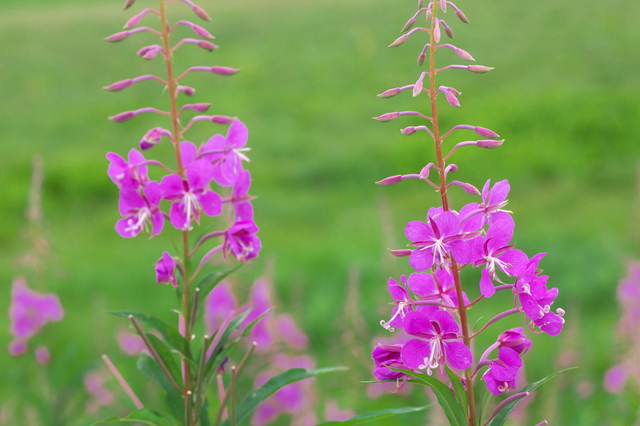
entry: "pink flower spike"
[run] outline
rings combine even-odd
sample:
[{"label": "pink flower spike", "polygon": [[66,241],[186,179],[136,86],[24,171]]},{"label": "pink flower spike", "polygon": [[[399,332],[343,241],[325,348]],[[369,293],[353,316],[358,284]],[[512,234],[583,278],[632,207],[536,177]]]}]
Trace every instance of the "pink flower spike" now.
[{"label": "pink flower spike", "polygon": [[190,21],[180,20],[174,25],[174,29],[177,25],[184,25],[190,27],[197,35],[206,39],[212,39],[216,38],[207,31],[207,30],[202,27],[191,22]]}]

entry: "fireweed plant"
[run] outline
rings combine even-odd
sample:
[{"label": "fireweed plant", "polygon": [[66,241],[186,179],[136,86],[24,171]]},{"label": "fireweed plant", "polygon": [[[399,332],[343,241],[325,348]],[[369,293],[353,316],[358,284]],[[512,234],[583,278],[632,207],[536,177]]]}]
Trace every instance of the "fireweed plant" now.
[{"label": "fireweed plant", "polygon": [[[450,179],[450,174],[459,168],[449,161],[458,149],[467,147],[498,148],[504,142],[495,131],[474,125],[459,124],[447,129],[441,128],[437,102],[443,98],[451,107],[459,107],[460,90],[439,82],[439,75],[463,71],[484,75],[494,68],[481,65],[452,64],[437,69],[436,55],[456,55],[459,60],[472,63],[475,59],[466,51],[441,39],[454,37],[452,28],[443,16],[447,14],[464,23],[470,23],[463,12],[449,0],[432,0],[426,5],[420,0],[417,11],[402,28],[403,34],[388,47],[398,47],[411,37],[426,35],[427,40],[418,56],[418,65],[426,68],[415,83],[387,90],[378,96],[388,98],[408,92],[427,101],[428,113],[413,111],[390,112],[374,118],[381,122],[389,122],[404,116],[415,116],[424,119],[424,125],[406,127],[401,130],[403,135],[426,134],[433,142],[436,158],[416,173],[388,177],[376,183],[383,185],[393,185],[407,179],[420,179],[439,193],[439,204],[429,209],[424,220],[409,221],[404,230],[410,248],[390,251],[394,256],[407,257],[412,273],[388,280],[388,288],[394,307],[389,319],[380,322],[390,332],[403,333],[396,344],[379,344],[373,349],[374,375],[378,380],[396,381],[398,389],[410,382],[431,386],[451,425],[500,425],[519,401],[553,375],[524,387],[514,393],[509,392],[523,385],[515,380],[523,364],[523,356],[532,348],[522,326],[496,333],[489,326],[510,315],[522,315],[530,332],[557,335],[562,331],[564,310],[551,308],[559,290],[547,286],[548,279],[539,266],[546,253],[529,256],[513,244],[514,224],[511,212],[505,209],[510,185],[506,179],[493,184],[488,179],[480,192],[473,184]],[[491,298],[498,292],[512,292],[513,303],[474,330],[468,311],[479,302],[495,303]],[[448,192],[456,187],[479,197],[478,201],[459,207],[451,205]],[[462,282],[461,272],[466,268],[481,268],[480,282]],[[479,348],[475,338],[484,333],[495,333],[495,342],[486,348]],[[462,132],[475,132],[475,138],[453,144],[449,141]],[[480,297],[470,301],[464,289],[479,288]],[[488,411],[490,397],[510,394]],[[421,16],[426,20],[426,27],[414,27]],[[477,396],[481,391],[485,396],[482,405]]]},{"label": "fireweed plant", "polygon": [[[147,313],[115,312],[129,319],[147,348],[141,352],[138,363],[140,370],[160,385],[166,395],[168,414],[146,409],[106,355],[105,361],[138,409],[125,418],[112,418],[102,422],[124,420],[156,425],[235,425],[249,419],[258,404],[287,384],[316,375],[329,369],[309,371],[301,368],[290,369],[269,379],[240,402],[237,398],[238,377],[255,347],[255,342],[237,364],[229,360],[233,348],[247,335],[265,314],[252,316],[250,309],[241,312],[228,310],[218,325],[201,336],[195,336],[195,324],[198,312],[212,289],[239,266],[257,257],[261,248],[249,190],[251,178],[246,168],[248,129],[240,120],[224,115],[205,115],[211,105],[207,103],[186,103],[181,101],[194,95],[195,89],[186,84],[191,73],[209,73],[219,76],[229,76],[237,73],[237,69],[224,66],[195,66],[178,73],[174,67],[174,55],[178,49],[193,45],[210,52],[218,48],[210,40],[214,38],[205,28],[187,20],[169,21],[167,9],[187,5],[198,18],[207,21],[211,19],[203,9],[189,0],[158,0],[156,9],[146,8],[134,15],[124,26],[125,30],[107,37],[107,41],[118,42],[143,32],[157,36],[160,43],[140,48],[138,55],[144,59],[163,61],[164,76],[145,75],[116,82],[104,88],[110,91],[120,91],[145,80],[158,84],[168,97],[167,110],[147,107],[120,113],[109,118],[115,122],[127,121],[141,114],[154,113],[164,120],[166,127],[154,127],[141,137],[138,149],[130,149],[127,160],[115,153],[108,153],[108,175],[119,189],[119,210],[122,217],[115,225],[117,233],[126,238],[147,234],[152,238],[172,226],[180,236],[172,251],[162,251],[155,265],[156,282],[174,287],[179,301],[177,328]],[[185,139],[188,129],[203,122],[229,126],[225,135],[215,134],[199,146]],[[160,143],[171,144],[174,160],[170,163],[146,158],[142,151],[150,150]],[[163,175],[159,181],[150,179],[150,166]],[[140,26],[140,21],[155,18],[156,25]],[[216,222],[200,224],[203,217],[218,218]],[[218,400],[209,398],[211,388],[217,388]],[[239,263],[230,269],[224,269],[225,260]],[[187,30],[193,38],[174,39]],[[131,7],[135,0],[127,0],[124,9]]]}]

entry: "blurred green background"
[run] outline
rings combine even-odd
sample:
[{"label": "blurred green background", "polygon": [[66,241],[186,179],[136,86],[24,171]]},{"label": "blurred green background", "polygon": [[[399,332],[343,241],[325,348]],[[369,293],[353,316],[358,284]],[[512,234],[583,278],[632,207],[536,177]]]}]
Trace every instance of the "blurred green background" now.
[{"label": "blurred green background", "polygon": [[[398,128],[422,123],[408,117],[384,125],[369,118],[389,111],[426,109],[426,97],[411,98],[407,92],[387,101],[374,96],[389,88],[414,83],[420,71],[415,61],[423,42],[415,37],[399,48],[387,49],[415,8],[414,1],[203,0],[201,4],[214,19],[205,25],[221,48],[210,54],[188,45],[176,54],[176,66],[219,65],[241,68],[241,74],[228,78],[193,74],[185,83],[197,89],[193,102],[212,102],[212,112],[240,117],[250,129],[252,191],[263,246],[262,257],[238,275],[236,286],[245,289],[272,264],[281,310],[292,313],[310,337],[312,354],[320,366],[351,365],[351,374],[321,380],[320,394],[338,397],[340,408],[367,409],[425,403],[422,391],[409,398],[389,396],[370,402],[359,380],[370,380],[370,350],[376,337],[384,334],[377,322],[388,317],[387,278],[410,272],[406,259],[391,259],[385,248],[401,248],[406,242],[402,230],[407,220],[421,220],[438,198],[429,187],[411,181],[391,188],[372,184],[385,176],[416,172],[434,157],[428,140],[421,134],[402,136]],[[561,292],[555,306],[566,309],[566,331],[558,337],[535,336],[533,350],[527,357],[527,375],[533,381],[569,364],[582,367],[539,392],[530,407],[531,425],[546,418],[553,424],[630,424],[638,409],[633,396],[612,396],[601,390],[602,375],[621,353],[614,329],[619,312],[614,291],[628,260],[639,256],[637,179],[640,125],[639,2],[614,3],[588,0],[520,2],[459,0],[471,26],[448,17],[456,36],[454,43],[472,54],[480,64],[497,68],[486,76],[461,71],[444,73],[438,82],[461,90],[461,109],[440,108],[443,126],[465,123],[491,128],[506,139],[498,150],[461,149],[451,160],[460,167],[454,178],[482,187],[486,179],[511,181],[510,208],[514,213],[517,247],[531,255],[543,251],[549,253],[541,265]],[[101,39],[119,30],[132,13],[121,11],[121,1],[31,0],[4,4],[0,16],[0,282],[4,283],[0,311],[7,312],[12,277],[25,274],[34,288],[58,293],[67,312],[50,347],[80,367],[60,373],[59,382],[70,383],[87,368],[98,365],[101,353],[118,351],[112,335],[123,322],[104,313],[110,309],[144,310],[170,319],[175,297],[170,289],[154,283],[153,263],[178,235],[170,231],[155,239],[122,240],[113,229],[118,216],[116,188],[106,176],[106,151],[125,155],[159,119],[149,114],[119,125],[106,120],[108,115],[145,106],[164,107],[165,97],[157,84],[144,82],[116,95],[100,89],[114,81],[161,71],[160,63],[135,57],[139,47],[156,42],[151,34],[139,34],[114,45]],[[53,250],[45,281],[16,266],[15,259],[27,249],[25,212],[33,156],[42,155],[45,170],[44,197],[45,229]],[[224,128],[200,123],[188,136],[197,144]],[[0,395],[10,395],[16,384],[9,368],[0,384]],[[452,196],[458,206],[476,199],[454,189]],[[8,319],[0,320],[0,342],[9,342]],[[345,309],[350,273],[355,302]],[[451,52],[441,52],[442,65],[458,59]],[[0,362],[4,367],[16,361],[1,350]],[[137,0],[135,12],[156,3]],[[510,297],[495,298],[507,309]],[[504,328],[496,325],[487,342]],[[504,326],[522,326],[521,317]],[[160,147],[149,155],[169,155]],[[473,136],[459,132],[452,141]],[[472,274],[469,293],[477,293]],[[186,7],[179,17],[193,18]]]}]

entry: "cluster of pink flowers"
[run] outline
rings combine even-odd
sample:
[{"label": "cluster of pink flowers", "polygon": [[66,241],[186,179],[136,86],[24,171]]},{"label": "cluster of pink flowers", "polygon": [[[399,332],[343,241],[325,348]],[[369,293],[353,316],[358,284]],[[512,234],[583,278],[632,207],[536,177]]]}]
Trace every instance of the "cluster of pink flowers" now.
[{"label": "cluster of pink flowers", "polygon": [[[437,190],[441,200],[440,205],[429,209],[424,221],[409,221],[404,230],[409,248],[390,251],[393,255],[407,258],[413,273],[399,279],[389,278],[388,287],[394,308],[388,321],[381,321],[381,326],[390,331],[403,330],[404,335],[398,338],[398,343],[384,343],[374,348],[372,355],[375,364],[374,375],[378,380],[396,380],[399,388],[411,377],[408,371],[424,371],[430,376],[435,369],[444,374],[446,365],[460,378],[467,394],[469,424],[476,423],[473,386],[477,378],[483,380],[489,392],[498,395],[516,387],[516,376],[523,365],[521,357],[531,348],[531,342],[519,327],[500,333],[495,342],[478,358],[472,354],[472,340],[498,320],[512,314],[523,313],[530,331],[558,335],[564,324],[563,309],[551,309],[559,290],[548,286],[548,276],[542,274],[539,264],[546,253],[540,253],[531,257],[515,247],[513,240],[515,224],[510,211],[505,210],[510,186],[506,179],[492,185],[489,179],[480,191],[470,183],[449,179],[450,174],[459,170],[455,164],[447,163],[456,150],[464,147],[497,148],[503,143],[498,134],[487,128],[460,123],[445,131],[441,129],[437,110],[438,94],[452,107],[460,107],[460,90],[436,84],[436,73],[449,70],[465,70],[478,74],[489,72],[492,68],[480,65],[450,65],[436,69],[435,52],[453,51],[463,61],[475,61],[469,53],[451,44],[440,44],[442,36],[453,39],[453,30],[440,15],[452,10],[461,22],[470,23],[463,12],[449,0],[430,0],[426,6],[420,0],[417,11],[402,28],[404,33],[389,46],[399,46],[415,34],[426,33],[429,39],[418,56],[418,65],[429,64],[415,83],[387,90],[378,96],[386,98],[410,91],[414,98],[426,92],[431,109],[429,114],[412,111],[390,112],[374,118],[379,122],[388,122],[410,116],[427,124],[405,127],[400,132],[406,136],[424,132],[434,141],[435,160],[427,164],[417,173],[387,177],[377,184],[392,185],[408,179],[419,179]],[[504,290],[513,293],[513,305],[496,315],[473,334],[470,330],[467,311],[473,305]],[[469,290],[469,284],[462,285],[462,270],[480,267],[479,298],[470,302],[464,289]],[[457,187],[481,199],[454,209],[449,203],[448,191]],[[471,131],[481,139],[459,142],[443,151],[449,139],[463,131]],[[425,16],[428,27],[413,28],[421,14]],[[437,172],[436,179],[430,179],[430,172]]]}]

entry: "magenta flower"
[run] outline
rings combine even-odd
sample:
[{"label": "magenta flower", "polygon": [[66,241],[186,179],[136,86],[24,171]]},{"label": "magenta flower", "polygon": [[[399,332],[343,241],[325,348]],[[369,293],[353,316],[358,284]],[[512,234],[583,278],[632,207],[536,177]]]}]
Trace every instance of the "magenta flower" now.
[{"label": "magenta flower", "polygon": [[[412,292],[419,296],[416,300],[420,301],[432,301],[440,303],[447,306],[458,306],[458,302],[453,277],[449,271],[442,269],[438,269],[433,275],[428,273],[414,273],[409,276],[408,285]],[[470,303],[463,291],[464,304]],[[420,305],[417,310],[420,310]]]},{"label": "magenta flower", "polygon": [[206,298],[204,318],[207,334],[212,335],[221,325],[230,312],[237,309],[238,305],[236,298],[232,292],[230,284],[226,281],[222,281],[214,287]]},{"label": "magenta flower", "polygon": [[287,314],[281,314],[276,317],[275,322],[275,328],[280,338],[289,346],[296,349],[306,349],[308,342],[308,337],[303,331],[299,329],[293,318]]},{"label": "magenta flower", "polygon": [[247,151],[251,148],[245,148],[248,138],[248,131],[246,126],[241,122],[236,120],[230,126],[226,136],[215,135],[206,142],[201,148],[200,152],[202,156],[212,163],[214,167],[213,178],[218,185],[227,186],[233,186],[242,170],[242,161],[250,161],[243,152]]},{"label": "magenta flower", "polygon": [[404,329],[406,333],[419,338],[410,340],[403,345],[401,356],[404,364],[413,369],[427,369],[427,373],[431,375],[431,370],[439,367],[443,373],[445,363],[455,369],[466,369],[472,364],[472,355],[470,350],[458,336],[459,327],[452,315],[446,311],[437,311],[431,318],[420,311],[414,311],[407,315],[404,322]]},{"label": "magenta flower", "polygon": [[482,377],[486,384],[488,390],[495,395],[497,395],[515,387],[515,379],[519,369],[522,367],[522,361],[518,353],[513,349],[506,347],[500,347],[499,352],[498,359],[490,361],[490,368],[486,371]]},{"label": "magenta flower", "polygon": [[393,278],[389,278],[388,283],[388,289],[391,296],[394,300],[393,304],[397,305],[393,309],[391,319],[388,321],[381,320],[380,323],[384,328],[392,332],[397,328],[402,330],[403,326],[403,320],[408,312],[410,312],[413,301],[407,289],[407,283],[406,276],[402,274],[401,279],[402,286]]},{"label": "magenta flower", "polygon": [[26,344],[33,336],[40,332],[43,326],[49,322],[56,322],[61,320],[64,316],[64,311],[57,295],[51,293],[47,294],[40,294],[28,288],[24,278],[18,277],[13,281],[11,295],[11,304],[9,308],[10,328],[10,332],[14,339],[9,345],[9,353],[15,356],[26,352],[27,348]]},{"label": "magenta flower", "polygon": [[256,233],[260,230],[252,220],[243,220],[236,223],[227,230],[225,234],[224,249],[224,253],[233,255],[239,262],[246,262],[257,257],[261,247],[261,242]]},{"label": "magenta flower", "polygon": [[516,276],[522,273],[525,269],[527,265],[528,259],[525,253],[517,249],[513,249],[514,245],[508,245],[513,235],[513,224],[507,221],[499,220],[494,223],[489,229],[485,237],[477,237],[473,242],[472,256],[473,266],[477,267],[484,264],[485,268],[483,269],[480,284],[480,289],[483,296],[489,298],[495,294],[495,289],[493,285],[493,280],[501,282],[497,275],[497,269],[510,276]]},{"label": "magenta flower", "polygon": [[191,221],[199,222],[199,215],[203,212],[209,216],[216,216],[222,213],[222,201],[219,195],[207,188],[212,178],[212,166],[204,160],[197,160],[190,163],[186,173],[186,180],[182,179],[179,175],[173,174],[163,177],[161,184],[163,198],[172,201],[178,201],[171,204],[170,219],[175,228],[183,230],[192,230]]},{"label": "magenta flower", "polygon": [[405,228],[405,234],[412,243],[410,245],[418,248],[413,250],[410,256],[409,263],[411,267],[418,271],[428,270],[434,265],[443,265],[446,269],[451,255],[458,263],[468,263],[469,247],[460,231],[460,224],[457,216],[448,210],[436,216],[427,216],[428,222],[410,221]]},{"label": "magenta flower", "polygon": [[167,252],[163,252],[162,256],[156,263],[155,272],[156,270],[156,280],[158,284],[167,284],[171,283],[174,287],[178,286],[176,274],[175,272],[177,264],[176,260]]},{"label": "magenta flower", "polygon": [[235,221],[252,221],[254,216],[253,207],[250,201],[254,198],[247,194],[250,188],[251,178],[250,173],[245,170],[239,172],[238,177],[232,188],[231,198],[229,200],[232,204],[235,215]]},{"label": "magenta flower", "polygon": [[507,330],[499,335],[497,342],[499,343],[499,347],[506,347],[510,348],[515,351],[519,354],[522,355],[528,352],[532,344],[531,340],[527,339],[526,334],[525,336],[521,327],[511,329]]},{"label": "magenta flower", "polygon": [[123,237],[127,238],[134,237],[139,234],[142,230],[148,231],[149,223],[151,226],[151,237],[160,234],[164,225],[164,214],[159,210],[159,205],[161,198],[161,191],[160,186],[157,182],[153,181],[147,184],[142,191],[144,195],[140,194],[137,190],[130,187],[122,187],[120,191],[119,207],[120,213],[124,218],[119,220],[116,225],[116,231]]},{"label": "magenta flower", "polygon": [[[262,278],[255,281],[252,287],[248,303],[250,312],[244,321],[243,326],[247,326],[273,307],[271,292],[271,285],[266,279]],[[273,340],[272,334],[269,326],[271,318],[263,318],[254,326],[249,335],[250,341],[254,341],[258,343],[257,350],[263,350],[269,347]]]},{"label": "magenta flower", "polygon": [[402,379],[408,377],[407,374],[391,370],[389,367],[399,369],[409,369],[404,363],[401,356],[403,345],[399,344],[390,345],[384,344],[379,344],[372,350],[372,356],[375,366],[373,373],[374,377],[379,380],[393,380]]},{"label": "magenta flower", "polygon": [[146,165],[146,160],[142,154],[135,149],[130,149],[128,156],[128,161],[126,161],[119,155],[115,153],[108,153],[106,157],[110,162],[107,173],[114,183],[120,187],[125,187],[137,189],[144,186],[149,182],[148,173],[148,169]]}]

